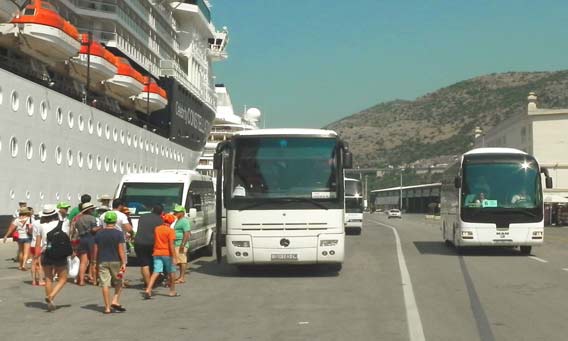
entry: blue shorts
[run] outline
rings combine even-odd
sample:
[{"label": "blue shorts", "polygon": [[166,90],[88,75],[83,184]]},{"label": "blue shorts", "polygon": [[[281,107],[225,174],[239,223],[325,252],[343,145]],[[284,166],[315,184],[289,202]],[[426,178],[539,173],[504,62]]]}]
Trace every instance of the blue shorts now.
[{"label": "blue shorts", "polygon": [[31,243],[31,238],[18,238],[17,242],[20,244]]},{"label": "blue shorts", "polygon": [[173,273],[172,257],[168,256],[153,256],[153,265],[154,269],[153,269],[155,273],[165,273],[169,274]]},{"label": "blue shorts", "polygon": [[94,236],[89,233],[87,233],[80,237],[78,250],[77,251],[78,254],[86,254],[90,256],[94,246]]}]

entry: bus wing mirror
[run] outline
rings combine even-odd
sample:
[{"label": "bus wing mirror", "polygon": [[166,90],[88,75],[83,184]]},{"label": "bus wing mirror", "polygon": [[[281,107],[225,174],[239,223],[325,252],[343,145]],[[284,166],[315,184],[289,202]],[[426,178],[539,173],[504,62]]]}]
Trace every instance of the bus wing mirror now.
[{"label": "bus wing mirror", "polygon": [[220,153],[215,153],[214,155],[214,159],[213,166],[215,170],[221,170],[222,166],[222,154]]},{"label": "bus wing mirror", "polygon": [[456,176],[454,179],[454,184],[455,188],[461,188],[461,178],[460,176]]},{"label": "bus wing mirror", "polygon": [[553,181],[551,177],[546,177],[545,182],[546,188],[549,189],[553,188]]},{"label": "bus wing mirror", "polygon": [[347,151],[344,154],[344,162],[343,167],[347,169],[349,169],[353,168],[353,156],[351,152]]}]

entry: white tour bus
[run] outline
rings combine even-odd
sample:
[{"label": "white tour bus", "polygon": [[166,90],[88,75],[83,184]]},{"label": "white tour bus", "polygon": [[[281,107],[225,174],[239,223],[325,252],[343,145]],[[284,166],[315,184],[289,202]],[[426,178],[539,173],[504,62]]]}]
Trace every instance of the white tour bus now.
[{"label": "white tour bus", "polygon": [[164,170],[156,173],[128,174],[123,176],[117,190],[116,197],[122,200],[130,210],[134,231],[137,230],[139,217],[144,214],[149,213],[154,205],[161,204],[164,208],[164,212],[172,212],[175,205],[183,205],[186,209],[186,213],[191,223],[190,253],[205,247],[204,253],[212,256],[214,252],[215,206],[215,195],[211,178],[190,170]]},{"label": "white tour bus", "polygon": [[541,173],[545,175],[546,188],[552,188],[552,181],[545,168],[541,168],[534,157],[522,151],[509,148],[478,148],[463,154],[461,160],[446,171],[442,182],[441,203],[441,226],[443,238],[447,245],[452,244],[459,250],[463,247],[478,246],[503,246],[514,247],[519,246],[522,254],[530,254],[532,246],[543,244],[544,221],[543,216],[543,201]]},{"label": "white tour bus", "polygon": [[346,232],[351,232],[355,234],[361,234],[363,223],[363,214],[364,206],[361,181],[357,179],[345,178],[345,224]]},{"label": "white tour bus", "polygon": [[[311,129],[264,129],[237,133],[233,138],[218,145],[214,160],[214,166],[217,171],[217,261],[221,261],[221,248],[226,245],[226,258],[228,263],[237,265],[268,264],[327,264],[336,271],[340,271],[344,256],[344,188],[343,169],[352,167],[352,154],[334,131]],[[222,225],[221,199],[225,200],[226,224]]]}]

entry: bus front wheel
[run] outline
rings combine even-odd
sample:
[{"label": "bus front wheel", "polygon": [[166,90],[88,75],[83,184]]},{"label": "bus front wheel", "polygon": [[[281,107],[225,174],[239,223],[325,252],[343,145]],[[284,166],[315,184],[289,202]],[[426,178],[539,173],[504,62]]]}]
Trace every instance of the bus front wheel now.
[{"label": "bus front wheel", "polygon": [[532,250],[532,246],[520,246],[520,250],[521,254],[526,255],[530,255]]}]

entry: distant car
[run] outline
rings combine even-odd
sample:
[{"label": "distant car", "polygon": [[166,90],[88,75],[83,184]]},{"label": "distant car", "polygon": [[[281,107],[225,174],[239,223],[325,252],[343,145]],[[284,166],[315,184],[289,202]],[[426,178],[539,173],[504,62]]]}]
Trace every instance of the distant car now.
[{"label": "distant car", "polygon": [[402,218],[401,213],[402,212],[398,209],[391,209],[387,211],[387,215],[388,219],[393,218]]}]

